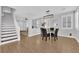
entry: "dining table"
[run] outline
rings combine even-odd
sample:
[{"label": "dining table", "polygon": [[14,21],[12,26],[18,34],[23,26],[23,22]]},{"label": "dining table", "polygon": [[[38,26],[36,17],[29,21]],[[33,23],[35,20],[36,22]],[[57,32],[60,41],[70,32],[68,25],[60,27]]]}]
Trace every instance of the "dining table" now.
[{"label": "dining table", "polygon": [[49,29],[54,27],[45,27],[45,28],[47,31],[47,33],[50,33],[50,41],[51,39],[51,33],[54,33],[55,31],[56,30],[51,30]]}]

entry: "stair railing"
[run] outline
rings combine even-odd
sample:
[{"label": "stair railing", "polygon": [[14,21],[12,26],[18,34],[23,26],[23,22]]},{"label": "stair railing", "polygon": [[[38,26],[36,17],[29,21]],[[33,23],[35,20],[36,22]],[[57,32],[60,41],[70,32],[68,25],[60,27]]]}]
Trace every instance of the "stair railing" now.
[{"label": "stair railing", "polygon": [[18,38],[18,41],[20,41],[20,28],[17,22],[15,15],[14,16],[14,22],[17,34]]}]

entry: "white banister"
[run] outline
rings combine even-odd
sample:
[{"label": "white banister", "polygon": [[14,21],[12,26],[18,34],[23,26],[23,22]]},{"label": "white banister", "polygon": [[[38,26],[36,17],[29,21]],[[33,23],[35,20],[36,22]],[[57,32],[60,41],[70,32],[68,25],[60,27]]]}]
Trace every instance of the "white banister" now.
[{"label": "white banister", "polygon": [[18,37],[18,42],[20,39],[20,28],[16,20],[15,14],[14,16],[14,22],[16,29]]}]

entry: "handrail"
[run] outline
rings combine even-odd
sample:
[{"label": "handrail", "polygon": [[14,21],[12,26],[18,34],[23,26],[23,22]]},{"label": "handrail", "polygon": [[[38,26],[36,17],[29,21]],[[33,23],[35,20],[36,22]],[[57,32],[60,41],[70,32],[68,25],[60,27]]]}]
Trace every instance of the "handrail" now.
[{"label": "handrail", "polygon": [[18,42],[20,39],[20,28],[16,20],[15,14],[14,16],[14,22],[16,29],[18,37]]}]

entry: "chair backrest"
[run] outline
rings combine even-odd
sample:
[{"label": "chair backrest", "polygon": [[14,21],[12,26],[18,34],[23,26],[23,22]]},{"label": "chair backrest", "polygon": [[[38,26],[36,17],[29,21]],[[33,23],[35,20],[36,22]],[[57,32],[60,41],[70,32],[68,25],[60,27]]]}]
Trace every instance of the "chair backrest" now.
[{"label": "chair backrest", "polygon": [[57,38],[58,34],[58,29],[59,31],[58,27],[55,31],[55,35]]},{"label": "chair backrest", "polygon": [[44,28],[40,28],[41,32],[42,37],[43,36],[46,36],[47,34],[47,30]]},{"label": "chair backrest", "polygon": [[51,31],[54,31],[54,28],[50,28]]}]

